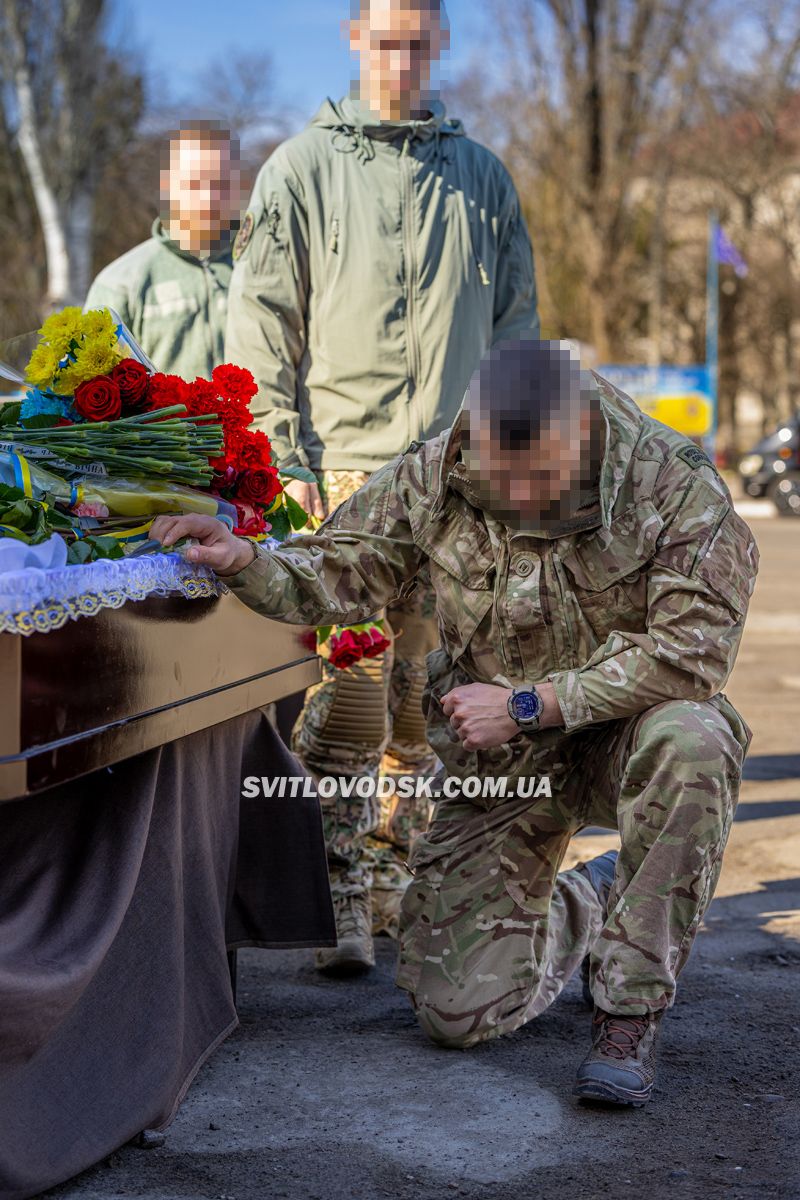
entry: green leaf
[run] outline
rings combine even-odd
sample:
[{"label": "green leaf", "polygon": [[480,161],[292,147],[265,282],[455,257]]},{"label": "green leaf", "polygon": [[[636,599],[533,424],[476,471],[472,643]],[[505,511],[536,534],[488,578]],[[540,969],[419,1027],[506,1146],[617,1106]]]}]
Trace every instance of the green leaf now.
[{"label": "green leaf", "polygon": [[281,508],[275,513],[269,515],[268,520],[271,526],[271,536],[280,541],[286,540],[289,536],[291,532],[291,525],[285,508]]},{"label": "green leaf", "polygon": [[124,557],[124,550],[119,540],[113,537],[105,536],[102,535],[91,539],[95,552],[95,558],[114,559],[120,559]]},{"label": "green leaf", "polygon": [[17,500],[26,498],[23,490],[13,485],[9,485],[4,483],[0,483],[0,503],[10,503]]},{"label": "green leaf", "polygon": [[316,475],[310,468],[300,465],[295,465],[285,468],[279,468],[279,477],[299,480],[306,483],[318,485],[319,481]]},{"label": "green leaf", "polygon": [[0,427],[15,425],[20,421],[21,407],[21,402],[9,401],[4,403],[0,403]]},{"label": "green leaf", "polygon": [[68,564],[73,565],[81,564],[90,561],[92,554],[92,547],[86,539],[77,540],[68,547],[67,560]]},{"label": "green leaf", "polygon": [[322,626],[316,629],[318,642],[320,645],[328,640],[333,630],[334,626]]},{"label": "green leaf", "polygon": [[54,414],[41,413],[19,420],[19,425],[25,429],[50,428],[57,426],[60,417]]},{"label": "green leaf", "polygon": [[35,512],[31,501],[23,498],[15,501],[8,506],[2,516],[2,523],[10,525],[22,530],[29,531],[30,526],[35,525]]},{"label": "green leaf", "polygon": [[2,520],[2,516],[0,513],[0,537],[5,538],[10,538],[21,541],[26,544],[31,544],[31,538],[21,531],[14,527],[6,527]]},{"label": "green leaf", "polygon": [[293,530],[297,531],[304,528],[308,524],[309,516],[299,503],[292,497],[284,492],[285,506],[289,522]]}]

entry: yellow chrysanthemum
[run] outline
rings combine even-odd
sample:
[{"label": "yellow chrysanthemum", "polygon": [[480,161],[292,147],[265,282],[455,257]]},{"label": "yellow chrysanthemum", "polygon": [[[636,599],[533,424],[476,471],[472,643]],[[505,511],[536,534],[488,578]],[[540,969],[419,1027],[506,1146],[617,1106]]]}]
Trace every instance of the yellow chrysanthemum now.
[{"label": "yellow chrysanthemum", "polygon": [[81,383],[107,373],[114,367],[121,357],[113,347],[99,345],[80,349],[77,354],[76,361],[65,368],[57,377],[55,389],[59,394],[72,394]]},{"label": "yellow chrysanthemum", "polygon": [[74,363],[70,365],[58,373],[52,385],[52,390],[60,396],[72,396],[77,388],[84,380],[82,375],[76,369]]},{"label": "yellow chrysanthemum", "polygon": [[49,386],[57,369],[60,356],[52,347],[40,342],[34,350],[26,368],[25,375],[27,380],[36,387],[45,388]]},{"label": "yellow chrysanthemum", "polygon": [[108,342],[116,341],[116,327],[113,319],[108,309],[95,309],[83,314],[81,322],[81,329],[87,340],[104,339]]},{"label": "yellow chrysanthemum", "polygon": [[40,332],[41,339],[48,343],[57,354],[60,359],[66,353],[73,341],[79,341],[82,334],[82,311],[79,307],[71,306],[51,315],[44,323]]}]

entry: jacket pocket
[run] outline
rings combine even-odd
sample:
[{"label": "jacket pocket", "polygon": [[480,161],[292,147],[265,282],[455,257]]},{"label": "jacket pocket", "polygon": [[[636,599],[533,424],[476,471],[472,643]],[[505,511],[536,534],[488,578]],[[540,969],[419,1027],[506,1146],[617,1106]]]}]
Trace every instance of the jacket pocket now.
[{"label": "jacket pocket", "polygon": [[646,622],[648,573],[656,551],[658,535],[663,527],[663,521],[652,505],[648,502],[633,507],[613,520],[610,530],[601,529],[579,539],[572,550],[560,557],[578,608],[597,636],[603,639],[612,631],[636,631],[644,629]]},{"label": "jacket pocket", "polygon": [[465,651],[474,633],[492,606],[495,566],[487,535],[474,522],[469,523],[457,512],[445,513],[443,517],[433,522],[415,507],[409,515],[414,541],[427,556],[431,583],[436,596],[436,607],[444,644],[453,662],[457,661]]},{"label": "jacket pocket", "polygon": [[561,822],[537,812],[532,819],[521,817],[511,826],[500,848],[499,863],[506,892],[521,910],[542,920],[548,915],[559,868],[572,831]]}]

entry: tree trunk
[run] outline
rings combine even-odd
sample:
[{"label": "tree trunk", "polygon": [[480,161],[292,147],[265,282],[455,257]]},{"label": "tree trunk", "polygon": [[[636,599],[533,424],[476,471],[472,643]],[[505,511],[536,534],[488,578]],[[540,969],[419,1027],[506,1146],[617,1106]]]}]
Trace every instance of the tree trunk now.
[{"label": "tree trunk", "polygon": [[19,113],[18,144],[29,178],[43,233],[47,263],[47,288],[44,304],[45,310],[52,310],[75,300],[71,286],[71,275],[67,239],[62,213],[45,167],[38,127],[31,76],[27,63],[24,42],[17,18],[15,0],[6,0],[5,11],[9,42],[13,60],[13,85]]}]

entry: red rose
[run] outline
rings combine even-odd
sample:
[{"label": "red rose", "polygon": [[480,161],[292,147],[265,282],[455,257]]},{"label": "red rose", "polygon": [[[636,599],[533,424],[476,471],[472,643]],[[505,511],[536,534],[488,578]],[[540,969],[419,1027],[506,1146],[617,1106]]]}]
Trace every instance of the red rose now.
[{"label": "red rose", "polygon": [[364,631],[362,637],[367,640],[362,643],[364,646],[363,653],[365,658],[376,658],[383,654],[390,646],[390,641],[378,627],[374,627],[369,631]]},{"label": "red rose", "polygon": [[262,513],[247,503],[235,502],[238,523],[233,532],[238,536],[246,536],[255,537],[268,531],[270,527],[265,520]]},{"label": "red rose", "polygon": [[188,386],[180,377],[158,373],[151,377],[146,408],[152,410],[181,404],[186,406],[189,394]]},{"label": "red rose", "polygon": [[246,405],[259,390],[251,372],[231,364],[225,364],[215,368],[212,373],[212,377],[218,389],[220,395],[225,399],[238,401]]},{"label": "red rose", "polygon": [[345,669],[353,665],[363,657],[363,650],[353,630],[345,629],[342,634],[331,636],[329,660],[332,666],[339,669]]},{"label": "red rose", "polygon": [[136,360],[128,358],[118,363],[111,371],[110,376],[118,385],[123,405],[135,407],[141,404],[146,398],[150,376],[145,366]]},{"label": "red rose", "polygon": [[277,472],[273,470],[246,471],[240,478],[237,487],[237,497],[253,505],[268,508],[283,489],[279,481]]},{"label": "red rose", "polygon": [[107,376],[99,376],[78,386],[75,393],[74,406],[79,415],[88,421],[102,421],[119,419],[121,412],[121,399],[119,385]]},{"label": "red rose", "polygon": [[300,636],[300,642],[303,647],[316,654],[318,650],[318,640],[316,630],[305,630]]}]

